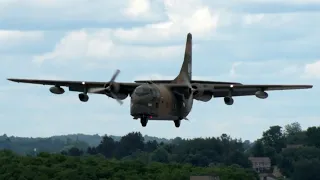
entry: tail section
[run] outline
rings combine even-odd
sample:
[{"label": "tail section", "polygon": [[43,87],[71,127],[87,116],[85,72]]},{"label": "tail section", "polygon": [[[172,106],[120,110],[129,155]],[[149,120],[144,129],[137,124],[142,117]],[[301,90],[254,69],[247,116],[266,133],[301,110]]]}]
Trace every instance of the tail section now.
[{"label": "tail section", "polygon": [[185,82],[186,80],[190,82],[192,78],[192,34],[190,33],[188,33],[186,43],[185,49],[184,60],[179,74],[173,81],[173,83],[177,83],[181,84]]}]

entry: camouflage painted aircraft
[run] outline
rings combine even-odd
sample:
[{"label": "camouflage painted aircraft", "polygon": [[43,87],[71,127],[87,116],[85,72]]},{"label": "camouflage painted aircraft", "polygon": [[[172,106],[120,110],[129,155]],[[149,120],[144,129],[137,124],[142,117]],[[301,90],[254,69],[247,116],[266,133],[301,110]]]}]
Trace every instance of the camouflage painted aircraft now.
[{"label": "camouflage painted aircraft", "polygon": [[118,69],[109,82],[92,82],[72,81],[25,79],[7,79],[19,83],[27,83],[47,85],[51,85],[50,91],[55,94],[62,94],[65,92],[62,86],[68,87],[70,91],[82,92],[78,96],[81,102],[87,102],[89,99],[88,93],[92,93],[106,95],[116,100],[120,103],[129,96],[131,97],[131,103],[130,112],[134,119],[140,119],[142,127],[146,127],[148,120],[165,120],[174,121],[175,127],[180,127],[181,120],[188,120],[187,116],[191,112],[194,100],[207,102],[213,98],[223,97],[225,104],[232,105],[234,102],[233,96],[247,96],[254,95],[258,98],[263,99],[269,97],[266,91],[279,90],[305,89],[314,87],[311,85],[249,85],[233,82],[208,81],[192,80],[192,35],[188,32],[185,49],[184,60],[180,72],[176,78],[172,80],[154,80],[156,81],[141,80],[130,83],[124,82],[114,82],[120,71]]}]

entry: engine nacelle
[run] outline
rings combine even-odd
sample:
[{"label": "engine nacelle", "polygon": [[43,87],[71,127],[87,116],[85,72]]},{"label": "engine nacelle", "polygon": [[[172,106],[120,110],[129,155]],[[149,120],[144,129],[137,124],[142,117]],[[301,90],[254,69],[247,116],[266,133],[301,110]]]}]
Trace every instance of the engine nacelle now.
[{"label": "engine nacelle", "polygon": [[264,99],[266,99],[268,97],[268,93],[267,93],[263,91],[257,91],[255,94],[257,98]]},{"label": "engine nacelle", "polygon": [[210,101],[212,99],[212,95],[210,94],[204,94],[201,96],[195,97],[194,99],[201,101],[206,102]]},{"label": "engine nacelle", "polygon": [[116,93],[118,93],[120,89],[120,87],[119,83],[112,83],[112,85],[110,85],[110,88],[111,92]]},{"label": "engine nacelle", "polygon": [[[124,93],[115,93],[115,94],[119,100],[123,100],[127,98],[128,96],[128,94]],[[106,93],[107,96],[113,98],[114,99],[110,93]]]},{"label": "engine nacelle", "polygon": [[232,97],[224,97],[224,101],[226,105],[233,105],[234,101]]},{"label": "engine nacelle", "polygon": [[87,102],[89,100],[89,96],[86,94],[82,93],[78,95],[80,101],[85,102]]},{"label": "engine nacelle", "polygon": [[54,94],[63,94],[65,92],[63,88],[56,86],[54,86],[50,88],[50,92]]},{"label": "engine nacelle", "polygon": [[212,99],[212,95],[213,94],[209,93],[204,92],[204,88],[203,85],[199,84],[192,84],[192,88],[195,90],[193,95],[194,99],[205,102],[209,101]]}]

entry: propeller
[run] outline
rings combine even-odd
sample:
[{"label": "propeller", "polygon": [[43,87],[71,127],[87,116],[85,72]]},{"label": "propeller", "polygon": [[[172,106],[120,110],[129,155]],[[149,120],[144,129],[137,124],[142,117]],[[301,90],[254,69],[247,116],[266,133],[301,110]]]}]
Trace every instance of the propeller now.
[{"label": "propeller", "polygon": [[104,91],[109,94],[110,94],[112,98],[113,98],[121,105],[124,103],[118,98],[114,92],[113,93],[112,87],[114,84],[115,80],[119,74],[120,72],[120,71],[118,68],[111,78],[109,82],[110,83],[106,83],[103,88],[96,88],[90,91],[93,93],[97,93],[103,91]]}]

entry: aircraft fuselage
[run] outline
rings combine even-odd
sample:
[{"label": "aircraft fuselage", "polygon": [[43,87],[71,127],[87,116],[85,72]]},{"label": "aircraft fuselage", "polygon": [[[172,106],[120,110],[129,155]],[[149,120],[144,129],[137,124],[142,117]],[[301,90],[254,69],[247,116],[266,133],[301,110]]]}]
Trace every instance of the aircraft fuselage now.
[{"label": "aircraft fuselage", "polygon": [[180,120],[184,119],[190,113],[193,104],[193,100],[192,96],[188,97],[173,91],[164,85],[160,84],[144,84],[139,86],[135,89],[131,95],[131,99],[130,114],[136,119],[142,119],[142,121],[155,120],[172,120],[180,124]]}]

